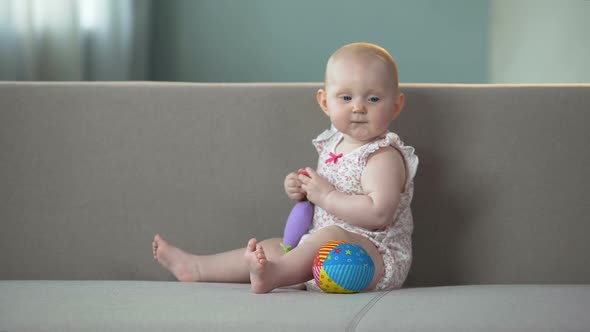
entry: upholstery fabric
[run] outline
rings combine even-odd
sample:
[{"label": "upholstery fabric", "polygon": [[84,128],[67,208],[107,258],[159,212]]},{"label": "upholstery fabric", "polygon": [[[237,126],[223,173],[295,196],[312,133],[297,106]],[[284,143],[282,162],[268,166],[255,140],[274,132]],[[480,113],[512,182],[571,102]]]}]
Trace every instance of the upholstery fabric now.
[{"label": "upholstery fabric", "polygon": [[249,238],[281,237],[292,204],[283,192],[283,176],[302,167],[315,165],[317,154],[311,140],[331,125],[314,100],[319,83],[217,84],[146,82],[113,83],[0,83],[0,331],[272,330],[367,331],[589,331],[590,298],[590,157],[588,124],[590,120],[590,84],[524,85],[402,84],[407,106],[390,129],[415,148],[421,162],[415,178],[413,264],[404,290],[350,295],[330,295],[282,289],[265,295],[252,294],[248,285],[166,282],[174,279],[152,259],[151,242],[157,232],[188,252],[206,254],[243,247]]}]

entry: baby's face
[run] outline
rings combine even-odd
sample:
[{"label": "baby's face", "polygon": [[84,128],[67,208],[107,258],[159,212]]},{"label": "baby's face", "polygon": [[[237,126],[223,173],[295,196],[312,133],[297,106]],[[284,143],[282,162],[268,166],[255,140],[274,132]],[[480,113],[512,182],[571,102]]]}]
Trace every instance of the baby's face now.
[{"label": "baby's face", "polygon": [[387,66],[379,59],[364,59],[356,57],[346,57],[341,59],[337,59],[329,64],[326,76],[325,102],[322,107],[331,120],[332,124],[352,143],[364,144],[384,134],[401,109],[400,101],[396,92],[393,80]]}]

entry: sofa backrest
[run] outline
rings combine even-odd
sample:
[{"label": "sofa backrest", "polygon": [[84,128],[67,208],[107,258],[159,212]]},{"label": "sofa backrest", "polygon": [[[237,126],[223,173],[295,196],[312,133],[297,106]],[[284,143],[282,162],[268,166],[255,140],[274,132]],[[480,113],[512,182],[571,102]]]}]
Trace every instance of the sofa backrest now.
[{"label": "sofa backrest", "polygon": [[[315,102],[315,93],[321,84],[212,84],[139,82],[123,83],[4,83],[0,87],[0,279],[125,279],[166,280],[171,278],[151,258],[151,239],[158,232],[188,251],[205,254],[244,246],[248,238],[280,237],[292,203],[283,195],[283,176],[301,167],[315,166],[317,154],[310,141],[330,124]],[[588,125],[590,121],[590,85],[435,85],[405,84],[406,108],[391,129],[416,150],[421,162],[415,182],[414,217],[414,263],[406,286],[424,286],[491,283],[590,283],[590,179],[590,157]]]}]

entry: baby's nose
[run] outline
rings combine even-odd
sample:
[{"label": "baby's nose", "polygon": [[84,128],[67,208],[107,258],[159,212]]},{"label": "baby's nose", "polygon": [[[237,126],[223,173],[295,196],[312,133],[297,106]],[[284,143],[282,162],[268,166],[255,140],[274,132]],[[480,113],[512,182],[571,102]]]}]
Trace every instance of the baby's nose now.
[{"label": "baby's nose", "polygon": [[353,113],[366,113],[366,109],[364,103],[362,102],[355,102],[353,106]]}]

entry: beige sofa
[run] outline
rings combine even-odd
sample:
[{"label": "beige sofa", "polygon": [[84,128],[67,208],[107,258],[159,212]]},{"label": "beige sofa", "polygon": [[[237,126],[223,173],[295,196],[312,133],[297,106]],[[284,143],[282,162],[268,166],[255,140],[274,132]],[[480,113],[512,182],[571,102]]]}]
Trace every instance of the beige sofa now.
[{"label": "beige sofa", "polygon": [[590,134],[590,85],[456,85],[406,84],[401,87],[407,96],[406,109],[391,129],[416,148],[420,161],[414,198],[414,263],[404,290],[350,295],[334,295],[282,289],[265,295],[252,294],[247,284],[178,283],[151,258],[151,239],[159,231],[172,242],[194,253],[211,253],[243,246],[250,237],[264,238],[281,235],[291,204],[282,191],[284,174],[303,166],[315,166],[316,154],[310,140],[330,125],[315,103],[315,92],[321,84],[208,84],[137,82],[129,83],[2,83],[0,90],[0,331],[189,331],[202,330],[323,331],[590,331]]}]

